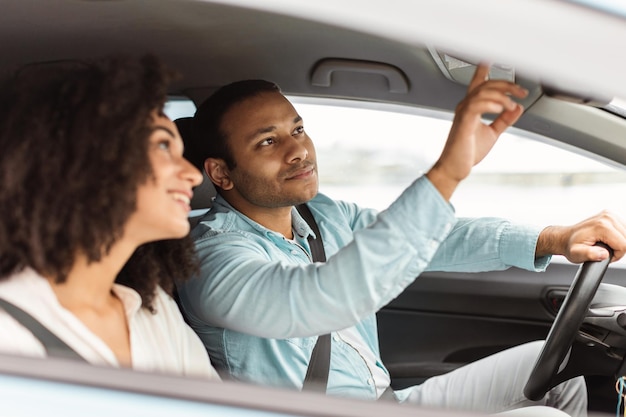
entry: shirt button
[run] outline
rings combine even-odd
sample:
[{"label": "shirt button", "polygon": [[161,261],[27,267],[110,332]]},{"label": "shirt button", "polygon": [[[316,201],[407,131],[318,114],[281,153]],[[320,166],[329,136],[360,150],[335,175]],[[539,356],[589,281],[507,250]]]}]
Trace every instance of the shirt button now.
[{"label": "shirt button", "polygon": [[291,249],[291,254],[295,255],[298,254],[298,251],[294,249],[292,251]]},{"label": "shirt button", "polygon": [[430,243],[430,247],[433,249],[437,249],[439,244],[438,243],[436,240],[431,240]]},{"label": "shirt button", "polygon": [[340,339],[339,338],[336,334],[334,335],[332,336],[334,337],[332,337],[335,342],[339,342]]},{"label": "shirt button", "polygon": [[373,380],[372,378],[368,378],[367,381],[366,381],[368,385],[372,385],[373,384]]}]

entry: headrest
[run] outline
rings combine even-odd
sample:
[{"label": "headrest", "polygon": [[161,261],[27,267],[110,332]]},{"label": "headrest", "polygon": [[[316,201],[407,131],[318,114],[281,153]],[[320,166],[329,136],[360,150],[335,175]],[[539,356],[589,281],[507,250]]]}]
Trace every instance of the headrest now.
[{"label": "headrest", "polygon": [[212,204],[212,199],[216,196],[216,191],[212,183],[203,169],[204,162],[199,156],[197,151],[196,140],[193,131],[193,117],[185,117],[174,120],[185,146],[184,157],[197,167],[203,173],[203,183],[194,188],[194,195],[191,201],[191,207],[193,210],[210,208]]}]

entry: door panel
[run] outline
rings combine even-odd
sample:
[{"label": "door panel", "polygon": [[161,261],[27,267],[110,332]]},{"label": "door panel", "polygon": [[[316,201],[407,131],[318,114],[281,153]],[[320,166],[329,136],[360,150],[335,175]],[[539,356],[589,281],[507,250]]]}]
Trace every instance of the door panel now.
[{"label": "door panel", "polygon": [[[384,359],[392,376],[395,388],[400,388],[422,382],[425,378],[447,372],[466,363],[474,361],[512,346],[531,340],[539,340],[545,338],[550,326],[544,323],[475,317],[461,317],[449,314],[429,313],[416,313],[388,310],[378,316],[379,328],[383,358],[388,358],[392,349],[392,359]],[[399,327],[403,327],[405,331],[394,331]]]},{"label": "door panel", "polygon": [[[535,273],[512,268],[506,271],[479,273],[424,273],[397,298],[379,312],[378,317],[381,355],[391,374],[394,388],[398,389],[421,382],[428,377],[447,372],[458,367],[509,347],[546,337],[558,308],[577,272],[578,265],[554,263],[544,273]],[[610,402],[614,406],[614,395],[606,387],[613,383],[610,378],[595,378],[587,380],[591,391],[600,390],[601,400],[590,398],[590,404]],[[625,270],[610,267],[603,282],[624,285]],[[606,409],[602,405],[592,405],[596,409]]]}]

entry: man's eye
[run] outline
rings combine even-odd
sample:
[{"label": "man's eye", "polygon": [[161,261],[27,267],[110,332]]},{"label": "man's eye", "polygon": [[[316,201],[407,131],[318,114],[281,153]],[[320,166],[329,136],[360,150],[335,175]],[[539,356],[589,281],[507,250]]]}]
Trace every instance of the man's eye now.
[{"label": "man's eye", "polygon": [[262,146],[267,146],[275,143],[275,142],[274,138],[267,138],[262,141],[261,141],[259,145]]},{"label": "man's eye", "polygon": [[302,126],[297,127],[294,131],[294,134],[300,134],[304,133],[304,127]]}]

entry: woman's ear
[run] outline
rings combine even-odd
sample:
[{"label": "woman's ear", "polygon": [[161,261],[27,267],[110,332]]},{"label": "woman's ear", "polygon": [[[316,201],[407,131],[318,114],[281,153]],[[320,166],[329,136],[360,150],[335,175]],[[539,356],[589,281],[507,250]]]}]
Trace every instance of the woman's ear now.
[{"label": "woman's ear", "polygon": [[213,158],[207,158],[204,163],[204,168],[208,176],[216,187],[218,187],[223,190],[229,190],[234,186],[230,178],[229,173],[228,167],[223,159]]}]

